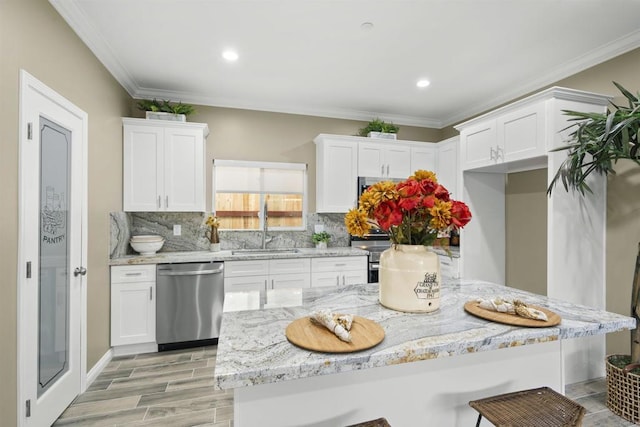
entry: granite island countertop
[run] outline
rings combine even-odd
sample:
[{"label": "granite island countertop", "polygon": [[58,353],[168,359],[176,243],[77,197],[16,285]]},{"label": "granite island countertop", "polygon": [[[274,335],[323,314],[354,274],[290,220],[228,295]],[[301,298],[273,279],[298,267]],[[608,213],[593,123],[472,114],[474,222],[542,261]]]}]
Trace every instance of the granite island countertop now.
[{"label": "granite island countertop", "polygon": [[215,252],[204,251],[159,252],[153,255],[130,255],[109,259],[109,265],[130,265],[153,264],[198,262],[244,260],[262,259],[297,258],[324,257],[351,256],[364,256],[368,255],[368,251],[350,247],[331,247],[326,249],[306,248],[293,248],[294,252],[278,252],[278,250],[257,253],[253,252],[233,253],[232,249]]},{"label": "granite island countertop", "polygon": [[[589,307],[578,305],[483,281],[453,279],[443,281],[441,291],[441,307],[437,312],[426,314],[410,314],[384,308],[378,302],[378,285],[374,283],[333,288],[314,288],[299,290],[273,290],[263,302],[247,293],[231,293],[227,295],[216,359],[215,386],[222,390],[406,363],[465,354],[601,334],[635,328],[635,319]],[[306,316],[319,308],[355,314],[376,321],[385,329],[385,338],[380,344],[370,349],[354,353],[340,354],[313,352],[294,346],[285,338],[285,327],[294,320]],[[547,308],[562,316],[562,322],[557,326],[542,328],[525,328],[492,322],[467,314],[462,307],[466,301],[497,296],[520,299],[527,303]]]}]

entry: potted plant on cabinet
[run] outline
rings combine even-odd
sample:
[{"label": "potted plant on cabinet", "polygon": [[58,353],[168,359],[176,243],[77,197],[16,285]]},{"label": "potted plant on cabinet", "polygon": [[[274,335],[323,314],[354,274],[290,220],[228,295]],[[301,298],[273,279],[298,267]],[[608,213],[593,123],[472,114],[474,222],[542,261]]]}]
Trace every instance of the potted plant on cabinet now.
[{"label": "potted plant on cabinet", "polygon": [[[640,94],[634,95],[619,84],[613,82],[627,100],[629,106],[619,106],[612,103],[612,108],[603,113],[585,113],[573,111],[563,111],[575,122],[576,130],[569,136],[572,138],[569,144],[555,150],[568,150],[568,156],[561,165],[551,182],[547,191],[550,196],[554,186],[561,181],[566,191],[570,189],[581,192],[591,191],[585,180],[593,172],[606,175],[615,174],[614,165],[617,161],[623,159],[630,160],[640,165]],[[631,316],[636,319],[636,328],[631,331],[631,355],[610,355],[606,357],[607,388],[607,406],[616,414],[635,423],[640,421],[640,247],[639,245],[631,296]]]},{"label": "potted plant on cabinet", "polygon": [[363,136],[375,138],[396,139],[397,133],[400,128],[392,123],[387,123],[377,118],[368,123],[365,127],[359,129],[359,136]]},{"label": "potted plant on cabinet", "polygon": [[328,242],[331,238],[330,234],[324,231],[320,232],[316,232],[312,234],[312,240],[315,244],[317,249],[326,249],[327,247]]},{"label": "potted plant on cabinet", "polygon": [[155,98],[152,100],[140,100],[137,105],[140,110],[146,111],[146,119],[153,119],[177,121],[185,122],[187,116],[194,113],[195,109],[192,105],[180,103],[172,103],[168,100],[156,100]]}]

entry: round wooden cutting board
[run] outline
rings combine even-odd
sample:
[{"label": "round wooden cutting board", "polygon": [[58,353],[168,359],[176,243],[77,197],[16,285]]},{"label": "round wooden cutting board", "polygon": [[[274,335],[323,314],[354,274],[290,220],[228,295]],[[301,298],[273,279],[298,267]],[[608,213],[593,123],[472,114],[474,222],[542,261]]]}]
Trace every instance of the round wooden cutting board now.
[{"label": "round wooden cutting board", "polygon": [[352,342],[348,343],[341,340],[324,326],[318,325],[312,322],[310,317],[306,317],[298,319],[289,324],[286,329],[285,334],[288,340],[295,345],[308,350],[331,353],[344,353],[360,351],[373,347],[380,343],[384,338],[384,329],[378,324],[372,320],[357,316],[355,316],[350,331]]},{"label": "round wooden cutting board", "polygon": [[561,317],[557,314],[544,308],[527,304],[527,306],[541,311],[546,314],[548,319],[547,321],[543,321],[525,318],[517,315],[498,312],[478,307],[478,301],[468,301],[464,306],[465,311],[471,314],[484,319],[492,321],[516,326],[535,327],[544,327],[555,326],[561,322]]}]

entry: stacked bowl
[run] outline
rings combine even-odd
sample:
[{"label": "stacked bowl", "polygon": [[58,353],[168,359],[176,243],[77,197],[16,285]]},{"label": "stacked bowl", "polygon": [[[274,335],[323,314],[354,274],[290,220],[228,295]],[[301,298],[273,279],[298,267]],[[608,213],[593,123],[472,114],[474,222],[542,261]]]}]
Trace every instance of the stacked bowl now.
[{"label": "stacked bowl", "polygon": [[157,251],[161,249],[164,243],[164,237],[157,235],[139,235],[135,236],[132,236],[130,240],[130,245],[134,250],[142,255],[154,255]]}]

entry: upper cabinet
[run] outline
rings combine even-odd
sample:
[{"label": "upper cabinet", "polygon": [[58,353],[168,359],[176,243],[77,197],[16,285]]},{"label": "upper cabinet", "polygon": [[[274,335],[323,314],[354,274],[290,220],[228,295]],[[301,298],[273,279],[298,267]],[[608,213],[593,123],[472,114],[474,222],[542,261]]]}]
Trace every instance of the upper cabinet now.
[{"label": "upper cabinet", "polygon": [[462,170],[470,170],[537,158],[546,155],[545,135],[546,117],[544,99],[531,104],[481,120],[479,119],[468,126],[464,124],[457,126],[460,131],[462,154]]},{"label": "upper cabinet", "polygon": [[461,173],[458,162],[458,157],[459,137],[454,137],[436,144],[437,152],[437,162],[435,168],[427,170],[435,171],[437,176],[438,182],[448,190],[453,198],[457,199],[461,198],[458,188],[458,184],[460,180],[458,176]]},{"label": "upper cabinet", "polygon": [[[406,179],[417,169],[437,171],[438,144],[424,142],[397,140],[393,141],[355,136],[320,134],[313,140],[316,144],[316,211],[324,213],[344,213],[357,206],[357,177],[367,177],[384,179]],[[455,156],[451,158],[450,148],[446,148],[443,158],[447,166],[443,170],[450,176],[456,176],[459,171],[457,164],[457,137],[452,147],[455,151]]]},{"label": "upper cabinet", "polygon": [[206,137],[208,133],[208,125],[199,123],[189,123],[142,119],[123,118],[124,132],[123,157],[123,211],[205,211],[205,169]]},{"label": "upper cabinet", "polygon": [[355,206],[357,197],[357,188],[358,145],[348,138],[332,135],[320,134],[314,140],[316,147],[316,212],[328,213],[333,212],[346,212]]},{"label": "upper cabinet", "polygon": [[369,142],[358,142],[358,176],[389,178],[407,178],[411,173],[411,163],[410,147],[397,142],[388,144]]}]

